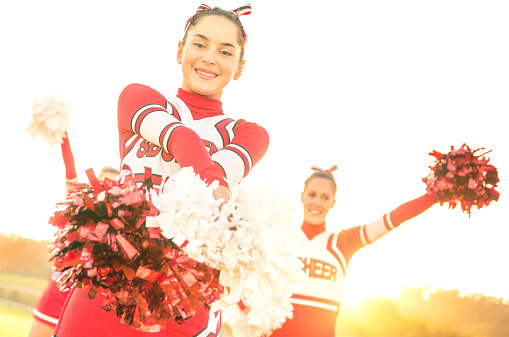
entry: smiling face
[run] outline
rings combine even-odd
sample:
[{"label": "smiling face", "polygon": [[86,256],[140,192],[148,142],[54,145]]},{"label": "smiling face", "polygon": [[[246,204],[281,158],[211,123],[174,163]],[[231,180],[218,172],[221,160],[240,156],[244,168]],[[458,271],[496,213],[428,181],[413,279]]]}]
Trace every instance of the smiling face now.
[{"label": "smiling face", "polygon": [[317,177],[310,180],[306,186],[303,193],[301,195],[301,201],[303,205],[304,215],[304,220],[311,225],[318,225],[323,224],[330,209],[332,209],[335,203],[334,194],[335,194],[333,189],[331,180],[321,177]]},{"label": "smiling face", "polygon": [[178,63],[182,65],[183,78],[182,89],[211,98],[220,99],[224,88],[232,78],[237,79],[240,77],[243,65],[240,59],[241,46],[237,42],[239,31],[237,26],[227,18],[215,15],[201,17],[196,25],[190,28],[185,43],[179,42],[177,58]]}]

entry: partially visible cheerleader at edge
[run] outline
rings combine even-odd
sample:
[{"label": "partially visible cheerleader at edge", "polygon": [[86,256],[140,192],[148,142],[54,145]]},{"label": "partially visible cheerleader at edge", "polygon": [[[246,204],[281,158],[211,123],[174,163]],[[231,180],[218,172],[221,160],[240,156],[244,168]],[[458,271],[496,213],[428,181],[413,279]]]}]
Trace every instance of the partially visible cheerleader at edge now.
[{"label": "partially visible cheerleader at edge", "polygon": [[[151,168],[155,187],[159,186],[162,178],[175,174],[183,167],[191,166],[207,184],[219,180],[219,186],[214,192],[215,198],[227,200],[230,196],[229,184],[238,184],[263,156],[267,150],[269,138],[264,128],[241,119],[234,120],[223,113],[221,98],[224,87],[233,79],[240,79],[244,65],[243,55],[247,37],[238,16],[250,13],[250,6],[245,6],[233,11],[207,7],[202,5],[194,16],[188,21],[183,39],[178,44],[177,61],[182,67],[183,81],[175,97],[167,98],[152,88],[139,84],[129,84],[120,95],[118,105],[118,120],[120,155],[123,164],[128,164],[138,181],[143,180],[145,166]],[[155,333],[141,332],[121,323],[114,313],[102,311],[100,306],[105,297],[99,294],[93,301],[87,299],[84,291],[74,288],[65,304],[54,335],[58,337],[164,336],[211,337],[218,336],[221,323],[220,311],[214,315],[215,319],[209,326],[214,332],[207,331],[209,312],[203,310],[179,326],[174,322],[168,323],[165,330]]]},{"label": "partially visible cheerleader at edge", "polygon": [[[33,310],[33,319],[29,337],[51,337],[56,326],[62,308],[69,293],[60,291],[57,286],[56,280],[61,273],[53,271],[50,276],[48,283],[36,305]],[[61,144],[61,151],[64,162],[67,192],[69,192],[69,188],[70,184],[77,183],[78,179],[76,171],[74,158],[67,132]],[[100,170],[99,179],[102,180],[106,178],[113,179],[120,173],[119,170],[109,166],[105,166]]]}]

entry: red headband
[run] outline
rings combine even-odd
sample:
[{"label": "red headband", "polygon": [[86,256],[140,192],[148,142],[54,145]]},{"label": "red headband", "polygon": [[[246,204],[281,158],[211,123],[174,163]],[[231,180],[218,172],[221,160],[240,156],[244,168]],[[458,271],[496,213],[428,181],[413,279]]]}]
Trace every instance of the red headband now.
[{"label": "red headband", "polygon": [[[233,13],[238,17],[251,14],[251,6],[250,4],[246,4],[231,11]],[[201,4],[197,9],[196,13],[190,18],[186,21],[186,23],[184,31],[186,31],[190,23],[196,14],[202,11],[204,11],[212,9],[211,7],[205,4]],[[244,38],[247,38],[244,28],[241,23],[239,18],[239,21],[241,25],[244,32]]]},{"label": "red headband", "polygon": [[324,172],[328,173],[332,175],[332,171],[333,173],[338,168],[336,164],[333,164],[330,168],[325,170],[321,168],[315,164],[313,164],[311,168],[314,172]]}]

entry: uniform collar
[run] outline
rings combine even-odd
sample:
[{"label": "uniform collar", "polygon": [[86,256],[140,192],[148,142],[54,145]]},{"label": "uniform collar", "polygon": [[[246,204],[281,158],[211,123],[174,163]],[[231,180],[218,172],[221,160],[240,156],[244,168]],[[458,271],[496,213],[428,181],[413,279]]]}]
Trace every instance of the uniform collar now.
[{"label": "uniform collar", "polygon": [[302,231],[303,231],[308,238],[310,240],[317,236],[318,235],[326,231],[326,226],[325,222],[321,224],[317,225],[312,225],[310,224],[304,220],[301,226]]},{"label": "uniform collar", "polygon": [[178,89],[177,97],[184,101],[190,110],[195,120],[203,118],[216,116],[223,115],[222,104],[220,100],[210,98],[197,94],[187,91],[181,88]]}]

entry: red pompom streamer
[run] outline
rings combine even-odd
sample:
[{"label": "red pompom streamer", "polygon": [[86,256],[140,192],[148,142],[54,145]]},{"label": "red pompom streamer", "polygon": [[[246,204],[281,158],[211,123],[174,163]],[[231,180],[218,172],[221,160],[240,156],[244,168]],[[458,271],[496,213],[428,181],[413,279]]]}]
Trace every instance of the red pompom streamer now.
[{"label": "red pompom streamer", "polygon": [[219,298],[223,289],[219,282],[219,271],[187,257],[174,242],[161,236],[159,229],[146,227],[145,222],[146,217],[157,215],[158,211],[147,198],[148,192],[152,187],[151,172],[147,167],[145,174],[145,182],[138,187],[128,167],[124,167],[121,179],[111,180],[107,179],[101,185],[91,170],[87,174],[92,184],[75,184],[73,192],[66,202],[59,204],[66,207],[64,211],[56,211],[49,222],[59,228],[49,247],[50,262],[55,270],[63,272],[58,281],[60,290],[67,290],[75,286],[85,290],[89,299],[94,299],[100,288],[107,294],[101,309],[115,312],[122,322],[135,329],[154,332],[165,329],[167,322],[175,321],[179,324],[199,311],[209,309],[211,304]]},{"label": "red pompom streamer", "polygon": [[478,209],[489,205],[491,201],[498,201],[500,193],[495,189],[499,180],[497,168],[488,163],[490,159],[484,156],[487,152],[476,156],[476,152],[484,149],[471,150],[465,143],[460,148],[455,150],[451,145],[451,152],[444,154],[434,150],[429,154],[436,158],[432,166],[430,166],[431,172],[423,181],[427,186],[427,192],[436,192],[437,197],[440,204],[449,203],[449,208],[454,208],[460,202],[462,210],[470,216],[472,206],[476,205]]}]

